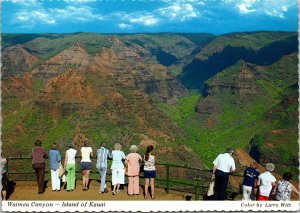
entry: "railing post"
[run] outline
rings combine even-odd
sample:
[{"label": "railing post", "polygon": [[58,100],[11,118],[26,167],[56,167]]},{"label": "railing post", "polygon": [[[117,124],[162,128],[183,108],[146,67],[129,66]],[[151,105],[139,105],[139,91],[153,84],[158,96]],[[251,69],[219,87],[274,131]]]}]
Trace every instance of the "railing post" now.
[{"label": "railing post", "polygon": [[166,164],[166,180],[167,178],[166,185],[166,192],[169,193],[169,186],[170,182],[169,184],[170,178],[170,165],[168,164]]},{"label": "railing post", "polygon": [[200,191],[200,187],[199,180],[202,178],[196,177],[194,182],[195,186],[195,200],[200,200],[200,194],[199,189]]}]

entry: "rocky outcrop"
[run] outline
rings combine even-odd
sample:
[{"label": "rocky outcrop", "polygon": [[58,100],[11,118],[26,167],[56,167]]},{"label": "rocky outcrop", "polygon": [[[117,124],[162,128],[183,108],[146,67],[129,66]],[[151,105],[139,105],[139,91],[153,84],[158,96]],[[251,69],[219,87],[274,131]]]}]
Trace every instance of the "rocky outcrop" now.
[{"label": "rocky outcrop", "polygon": [[[206,82],[203,93],[203,95],[205,98],[200,101],[195,110],[200,114],[207,115],[215,115],[221,112],[222,104],[216,99],[222,99],[221,97],[227,96],[230,100],[230,101],[238,103],[241,99],[250,97],[255,95],[261,90],[257,84],[257,80],[261,77],[257,66],[244,62],[239,62],[233,70],[224,70],[223,72],[216,74],[213,78]],[[230,99],[230,97],[235,97],[234,99]]]},{"label": "rocky outcrop", "polygon": [[9,98],[16,98],[23,101],[29,100],[33,98],[34,97],[33,88],[33,80],[31,74],[27,73],[25,73],[21,76],[17,76],[19,75],[8,77],[6,77],[6,79],[2,81],[1,88],[3,96],[4,99]]},{"label": "rocky outcrop", "polygon": [[71,46],[65,50],[47,60],[43,61],[40,62],[35,69],[33,69],[32,73],[34,77],[43,80],[51,78],[67,71],[70,69],[82,70],[82,69],[87,67],[88,65],[93,63],[93,57],[89,55],[85,49],[84,49],[82,44],[76,42]]},{"label": "rocky outcrop", "polygon": [[107,79],[114,86],[120,87],[122,89],[138,89],[151,96],[154,96],[164,101],[173,102],[179,97],[185,96],[188,93],[179,80],[169,75],[167,68],[159,64],[153,56],[151,52],[137,45],[132,45],[128,46],[120,40],[118,40],[117,44],[108,49],[109,48],[103,48],[101,52],[94,57],[95,62],[93,70],[96,70],[95,66],[102,72],[106,74]]},{"label": "rocky outcrop", "polygon": [[258,79],[258,74],[255,70],[255,66],[248,63],[243,62],[238,64],[239,68],[236,72],[228,72],[225,70],[221,73],[218,74],[205,84],[204,90],[203,92],[204,96],[216,95],[221,93],[225,94],[228,93],[232,94],[236,94],[240,96],[244,96],[248,94],[254,94],[258,92],[258,89],[256,83]]},{"label": "rocky outcrop", "polygon": [[21,45],[15,45],[17,46],[8,47],[3,50],[2,55],[2,59],[3,65],[1,69],[2,74],[2,78],[4,78],[12,76],[21,75],[26,72],[28,72],[31,67],[36,64],[38,60],[36,56],[27,50]]}]

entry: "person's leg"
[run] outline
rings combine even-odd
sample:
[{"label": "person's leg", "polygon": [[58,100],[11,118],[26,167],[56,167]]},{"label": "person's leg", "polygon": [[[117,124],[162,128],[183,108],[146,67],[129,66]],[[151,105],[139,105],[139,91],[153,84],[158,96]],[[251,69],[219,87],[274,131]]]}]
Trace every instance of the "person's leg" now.
[{"label": "person's leg", "polygon": [[124,184],[125,182],[125,170],[123,169],[118,169],[118,181],[117,192],[121,191],[119,190],[120,186],[120,184]]},{"label": "person's leg", "polygon": [[55,186],[56,190],[60,191],[60,184],[61,186],[59,175],[59,169],[55,170],[55,176],[56,182],[55,180],[56,188]]},{"label": "person's leg", "polygon": [[214,195],[214,200],[219,200],[220,193],[221,187],[221,178],[219,170],[218,169],[215,173],[215,180]]},{"label": "person's leg", "polygon": [[226,200],[227,198],[227,188],[229,180],[229,174],[227,173],[223,173],[222,184],[222,194],[221,198],[222,200]]},{"label": "person's leg", "polygon": [[139,195],[139,176],[137,175],[138,176],[134,176],[133,179],[133,194],[137,195],[138,193]]},{"label": "person's leg", "polygon": [[[70,178],[67,180],[67,186],[70,185],[69,189],[70,190],[74,190],[75,188],[75,164],[70,164],[70,174],[68,173],[69,174],[66,176]],[[69,183],[70,181],[70,184]]]},{"label": "person's leg", "polygon": [[134,177],[133,176],[129,176],[128,179],[128,195],[132,196],[134,193]]},{"label": "person's leg", "polygon": [[69,190],[70,188],[70,179],[71,181],[70,174],[70,164],[67,164],[66,167],[66,190]]},{"label": "person's leg", "polygon": [[148,190],[149,182],[149,178],[145,178],[145,188],[144,186],[145,194],[145,199],[149,198],[148,197]]},{"label": "person's leg", "polygon": [[112,181],[113,189],[112,194],[116,194],[116,190],[117,180],[117,169],[112,169]]},{"label": "person's leg", "polygon": [[67,170],[66,183],[67,187],[66,185],[66,190],[71,190],[72,182],[71,184],[72,180],[72,164],[67,164],[66,169]]},{"label": "person's leg", "polygon": [[34,169],[36,177],[38,188],[39,191],[39,171],[38,173],[39,169],[38,164],[32,164],[32,168]]},{"label": "person's leg", "polygon": [[243,190],[242,199],[245,200],[249,201],[250,200],[250,196],[252,189],[252,187],[247,186],[243,185]]},{"label": "person's leg", "polygon": [[100,192],[104,192],[104,190],[106,187],[106,176],[107,168],[103,167],[101,167],[100,170],[101,181],[100,188]]},{"label": "person's leg", "polygon": [[56,190],[56,185],[55,180],[56,182],[55,176],[56,172],[55,174],[55,170],[50,169],[52,170],[50,170],[51,174],[51,183],[52,191]]},{"label": "person's leg", "polygon": [[85,188],[85,187],[86,183],[85,185],[86,179],[86,175],[85,177],[86,170],[82,170],[82,190],[86,189]]},{"label": "person's leg", "polygon": [[86,180],[85,185],[85,189],[87,190],[88,189],[89,181],[90,170],[86,170],[85,175],[85,180],[86,178],[85,182]]},{"label": "person's leg", "polygon": [[5,201],[6,200],[6,196],[7,192],[8,191],[4,190],[1,192],[2,196],[2,200]]},{"label": "person's leg", "polygon": [[120,192],[119,187],[120,189],[120,184],[118,183],[116,188],[116,192],[119,193]]},{"label": "person's leg", "polygon": [[38,176],[38,193],[43,193],[44,191],[44,181],[45,169],[45,165],[46,164],[42,163],[38,165],[38,172],[37,170]]},{"label": "person's leg", "polygon": [[6,173],[2,173],[2,190],[1,192],[2,196],[2,200],[4,201],[6,200],[7,190],[7,177]]},{"label": "person's leg", "polygon": [[32,164],[32,168],[33,168],[35,173],[37,182],[38,182],[38,169],[36,164]]},{"label": "person's leg", "polygon": [[154,199],[155,198],[154,187],[154,178],[150,178],[151,194],[151,198]]}]

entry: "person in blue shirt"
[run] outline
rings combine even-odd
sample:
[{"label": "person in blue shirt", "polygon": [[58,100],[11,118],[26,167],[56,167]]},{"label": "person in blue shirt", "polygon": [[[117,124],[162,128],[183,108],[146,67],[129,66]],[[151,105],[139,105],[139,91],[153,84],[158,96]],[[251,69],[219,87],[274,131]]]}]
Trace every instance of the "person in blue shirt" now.
[{"label": "person in blue shirt", "polygon": [[52,191],[60,191],[60,184],[59,171],[59,167],[61,160],[61,156],[59,150],[58,152],[58,147],[56,143],[54,143],[51,145],[51,149],[49,152],[50,167],[51,173],[51,177]]},{"label": "person in blue shirt", "polygon": [[251,200],[253,188],[254,188],[259,175],[261,174],[257,171],[258,165],[256,162],[252,162],[250,166],[251,167],[247,167],[244,172],[244,179],[242,184],[242,188],[243,192],[242,197],[243,200]]}]

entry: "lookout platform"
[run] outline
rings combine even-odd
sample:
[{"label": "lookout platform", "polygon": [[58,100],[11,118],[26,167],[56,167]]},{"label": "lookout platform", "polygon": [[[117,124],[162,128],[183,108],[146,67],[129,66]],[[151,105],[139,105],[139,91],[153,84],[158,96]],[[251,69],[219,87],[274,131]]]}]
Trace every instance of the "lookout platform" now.
[{"label": "lookout platform", "polygon": [[130,200],[132,201],[137,200],[148,201],[159,200],[163,201],[172,200],[185,200],[185,195],[191,195],[194,200],[194,195],[192,194],[170,190],[168,194],[165,189],[156,187],[155,190],[155,199],[150,199],[152,198],[145,199],[143,193],[144,191],[141,185],[140,190],[140,194],[136,196],[129,196],[127,193],[127,189],[126,184],[117,195],[112,195],[111,190],[111,186],[109,182],[107,185],[109,192],[100,194],[99,191],[99,187],[100,185],[98,181],[94,180],[90,182],[89,190],[85,191],[82,191],[82,183],[79,179],[76,182],[76,187],[74,191],[68,192],[64,190],[58,191],[52,191],[50,181],[47,182],[46,188],[44,193],[38,195],[37,190],[38,190],[36,181],[15,181],[9,183],[8,196],[8,200],[46,200],[93,200],[97,201],[106,200]]}]

